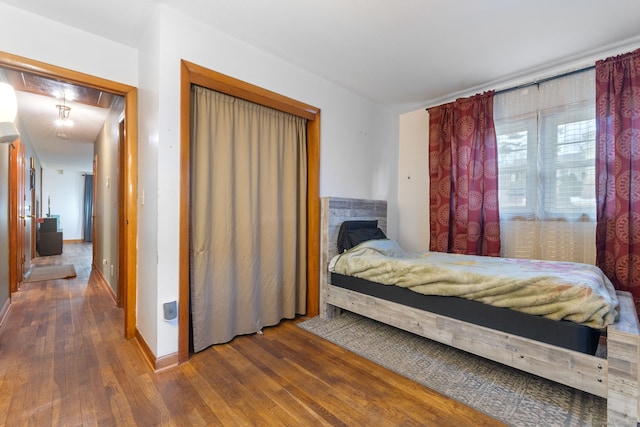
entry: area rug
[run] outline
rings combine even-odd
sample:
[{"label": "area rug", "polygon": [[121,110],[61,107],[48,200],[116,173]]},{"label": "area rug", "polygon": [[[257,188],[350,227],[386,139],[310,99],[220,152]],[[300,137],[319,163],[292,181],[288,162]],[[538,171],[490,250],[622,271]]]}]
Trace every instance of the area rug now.
[{"label": "area rug", "polygon": [[297,324],[302,328],[357,354],[503,422],[513,426],[606,426],[606,400],[485,359],[349,312],[344,312],[341,316],[329,321],[316,317]]},{"label": "area rug", "polygon": [[76,277],[76,272],[74,266],[71,264],[66,264],[64,265],[60,265],[32,266],[29,271],[25,276],[24,282],[28,283],[35,282],[72,278]]}]

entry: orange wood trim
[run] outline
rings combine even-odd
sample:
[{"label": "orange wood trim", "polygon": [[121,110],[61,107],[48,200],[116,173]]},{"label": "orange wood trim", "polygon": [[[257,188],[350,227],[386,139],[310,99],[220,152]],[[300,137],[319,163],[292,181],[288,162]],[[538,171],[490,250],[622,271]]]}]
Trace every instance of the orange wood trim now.
[{"label": "orange wood trim", "polygon": [[190,196],[189,184],[190,168],[190,127],[191,105],[191,83],[276,109],[307,119],[308,180],[307,255],[307,315],[313,316],[319,314],[319,274],[320,208],[319,187],[320,165],[320,109],[248,83],[182,60],[181,65],[180,92],[180,135],[181,141],[180,158],[180,212],[179,297],[180,303],[178,309],[179,333],[179,346],[178,357],[180,363],[187,361],[189,354],[189,241],[190,220],[189,216]]},{"label": "orange wood trim", "polygon": [[8,203],[9,235],[9,249],[11,247],[9,259],[9,271],[10,293],[15,293],[18,289],[18,275],[17,262],[18,252],[16,252],[18,236],[18,173],[19,149],[20,141],[18,140],[9,146],[9,199]]},{"label": "orange wood trim", "polygon": [[63,244],[66,243],[70,244],[77,243],[84,243],[84,240],[82,239],[70,239],[68,240],[63,240]]},{"label": "orange wood trim", "polygon": [[90,87],[106,91],[117,95],[124,96],[125,100],[126,132],[125,144],[126,170],[122,172],[123,185],[126,189],[125,200],[125,218],[127,228],[124,242],[118,242],[120,249],[126,252],[126,265],[119,267],[119,271],[126,271],[126,298],[124,304],[124,334],[127,339],[134,338],[136,327],[137,263],[137,186],[138,156],[137,143],[138,127],[137,104],[137,88],[124,84],[23,57],[0,51],[0,66],[12,69],[25,71],[58,80]]},{"label": "orange wood trim", "polygon": [[155,370],[155,359],[156,361],[155,355],[151,350],[142,336],[136,328],[134,338],[139,347],[144,358],[152,369]]},{"label": "orange wood trim", "polygon": [[124,197],[125,237],[125,246],[120,245],[120,250],[124,250],[124,257],[125,263],[121,268],[125,277],[125,293],[123,302],[125,315],[125,337],[129,339],[134,337],[136,329],[137,287],[137,265],[138,205],[138,139],[138,108],[137,89],[131,88],[125,98],[125,137],[124,144],[125,166],[123,187],[125,191]]},{"label": "orange wood trim", "polygon": [[189,336],[190,318],[189,314],[190,286],[189,246],[190,238],[189,234],[190,224],[189,208],[191,203],[190,192],[190,156],[191,104],[191,73],[186,61],[182,61],[180,79],[180,197],[179,218],[180,216],[179,231],[180,235],[179,242],[179,272],[178,337],[178,357],[180,363],[187,361],[189,357]]},{"label": "orange wood trim", "polygon": [[182,64],[188,70],[190,77],[190,83],[205,87],[232,96],[246,100],[292,114],[310,120],[314,120],[319,109],[271,91],[211,70],[183,60]]},{"label": "orange wood trim", "polygon": [[[31,206],[31,212],[30,231],[31,235],[30,248],[30,256],[31,262],[36,256],[36,219],[39,213],[35,212],[36,200],[36,191],[35,182],[34,183],[34,187],[30,189],[29,193]],[[35,167],[35,158],[32,156],[30,156],[29,168],[30,174],[29,179],[29,183],[31,183],[31,174],[33,174],[35,180],[35,176],[36,172]]]},{"label": "orange wood trim", "polygon": [[159,372],[164,370],[178,366],[179,361],[178,352],[163,356],[156,359],[155,366],[155,372]]},{"label": "orange wood trim", "polygon": [[178,353],[174,353],[169,355],[158,358],[156,357],[138,330],[135,330],[135,339],[142,353],[144,358],[152,369],[157,372],[170,368],[174,367],[178,365]]},{"label": "orange wood trim", "polygon": [[16,266],[17,272],[17,286],[20,287],[24,279],[26,254],[26,232],[25,203],[26,199],[24,178],[25,172],[26,154],[26,145],[21,143],[16,145],[18,158],[17,159],[17,181],[16,179],[17,189],[17,237],[15,250],[17,254]]},{"label": "orange wood trim", "polygon": [[10,293],[16,292],[23,281],[24,271],[24,264],[23,260],[26,256],[25,248],[26,230],[26,220],[24,216],[25,193],[24,188],[25,147],[19,139],[9,145],[9,198],[8,202],[9,236],[9,280]]},{"label": "orange wood trim", "polygon": [[0,311],[0,325],[1,327],[7,318],[11,309],[11,298],[8,298]]},{"label": "orange wood trim", "polygon": [[99,155],[94,153],[92,168],[93,174],[93,201],[92,224],[92,262],[91,267],[96,269],[98,265],[97,260],[97,248],[101,237],[97,235],[96,212],[98,212],[99,205],[97,196],[98,194],[98,188],[97,184],[98,178],[98,173]]},{"label": "orange wood trim", "polygon": [[107,280],[101,270],[95,268],[91,270],[91,275],[94,275],[94,279],[99,283],[109,295],[117,307],[117,297],[114,291],[109,284]]},{"label": "orange wood trim", "polygon": [[64,79],[64,81],[103,90],[120,95],[124,95],[130,91],[132,87],[128,85],[97,77],[91,75],[46,63],[23,57],[6,52],[0,51],[0,63],[3,67],[21,71],[27,71],[34,74],[52,78]]},{"label": "orange wood trim", "polygon": [[315,120],[307,122],[307,165],[308,169],[307,196],[307,306],[306,315],[311,317],[319,315],[319,288],[320,266],[320,198],[319,194],[320,158],[320,111],[316,115]]},{"label": "orange wood trim", "polygon": [[135,334],[137,321],[136,317],[137,303],[137,261],[138,205],[138,138],[138,111],[137,88],[128,86],[129,90],[125,94],[125,144],[123,148],[125,152],[125,169],[122,174],[124,193],[124,213],[126,230],[124,234],[125,239],[118,249],[125,251],[125,264],[119,267],[124,272],[125,276],[124,317],[125,317],[124,334],[127,339],[133,338]]}]

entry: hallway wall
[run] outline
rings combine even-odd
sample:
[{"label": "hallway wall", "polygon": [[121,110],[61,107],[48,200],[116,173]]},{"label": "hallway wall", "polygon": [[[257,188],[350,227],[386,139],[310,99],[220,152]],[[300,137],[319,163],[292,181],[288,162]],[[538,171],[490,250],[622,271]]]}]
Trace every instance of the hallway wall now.
[{"label": "hallway wall", "polygon": [[124,111],[124,98],[116,97],[112,105],[106,121],[96,139],[95,144],[95,152],[98,158],[97,174],[94,178],[96,190],[95,199],[95,224],[96,234],[101,238],[94,240],[96,255],[96,268],[100,269],[115,295],[117,292],[117,280],[119,272],[118,265],[118,204],[119,172],[118,168],[119,130],[119,120]]},{"label": "hallway wall", "polygon": [[84,180],[83,172],[62,170],[42,169],[42,196],[43,200],[42,209],[42,216],[47,217],[50,202],[50,211],[51,215],[60,215],[58,227],[62,229],[63,233],[63,240],[81,240],[83,237],[82,222],[83,204]]}]

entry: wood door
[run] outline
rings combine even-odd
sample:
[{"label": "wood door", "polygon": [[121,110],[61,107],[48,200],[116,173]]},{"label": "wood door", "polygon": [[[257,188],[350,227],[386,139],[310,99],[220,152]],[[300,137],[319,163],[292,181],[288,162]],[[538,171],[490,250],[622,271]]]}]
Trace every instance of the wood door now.
[{"label": "wood door", "polygon": [[29,271],[32,259],[35,252],[35,236],[34,232],[35,220],[35,215],[33,202],[35,198],[34,194],[35,190],[31,185],[32,181],[31,177],[32,171],[31,167],[33,156],[27,163],[26,150],[23,149],[22,158],[22,190],[23,194],[22,203],[23,227],[23,256],[22,267],[23,275]]},{"label": "wood door", "polygon": [[35,158],[31,156],[30,160],[29,177],[30,199],[31,202],[30,215],[31,226],[30,227],[31,236],[30,240],[31,244],[31,250],[30,252],[32,261],[36,256],[36,229],[37,217],[41,215],[36,205],[36,179]]},{"label": "wood door", "polygon": [[25,271],[24,267],[25,263],[25,236],[26,220],[24,211],[26,194],[24,190],[25,150],[24,146],[18,139],[12,145],[9,151],[9,174],[10,178],[9,199],[9,233],[10,253],[9,257],[10,269],[9,268],[10,289],[12,293],[18,290],[23,280]]}]

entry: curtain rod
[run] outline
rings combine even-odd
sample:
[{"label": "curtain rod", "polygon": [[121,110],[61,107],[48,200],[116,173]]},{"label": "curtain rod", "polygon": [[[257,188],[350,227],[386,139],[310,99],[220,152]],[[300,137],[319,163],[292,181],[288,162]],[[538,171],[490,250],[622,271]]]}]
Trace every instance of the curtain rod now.
[{"label": "curtain rod", "polygon": [[[494,91],[494,95],[501,94],[531,86],[538,85],[545,82],[556,79],[584,72],[595,69],[595,65],[591,65],[583,68],[567,72],[557,75],[537,80],[519,85],[512,87]],[[426,112],[427,111],[435,106],[425,108]]]},{"label": "curtain rod", "polygon": [[576,74],[588,71],[595,69],[595,65],[567,72],[557,75],[526,83],[513,87],[495,91],[494,94],[500,94],[520,89],[531,86],[536,85],[559,78],[565,77]]}]

